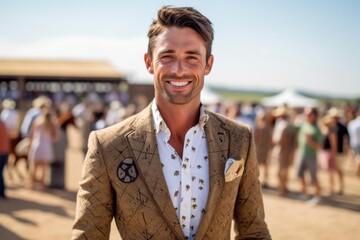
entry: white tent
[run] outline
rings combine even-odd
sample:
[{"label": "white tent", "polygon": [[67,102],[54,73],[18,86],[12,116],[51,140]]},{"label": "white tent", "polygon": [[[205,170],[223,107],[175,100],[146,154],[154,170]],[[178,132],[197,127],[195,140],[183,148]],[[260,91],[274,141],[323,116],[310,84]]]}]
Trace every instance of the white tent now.
[{"label": "white tent", "polygon": [[297,108],[309,106],[310,107],[315,107],[318,105],[318,101],[315,99],[309,98],[305,96],[302,95],[296,91],[292,89],[286,89],[278,94],[270,97],[266,97],[262,99],[261,103],[266,107],[275,107],[280,106],[285,104],[293,108]]},{"label": "white tent", "polygon": [[201,100],[202,104],[207,105],[212,105],[217,103],[221,101],[222,99],[222,97],[213,91],[208,88],[209,87],[204,86],[201,92]]}]

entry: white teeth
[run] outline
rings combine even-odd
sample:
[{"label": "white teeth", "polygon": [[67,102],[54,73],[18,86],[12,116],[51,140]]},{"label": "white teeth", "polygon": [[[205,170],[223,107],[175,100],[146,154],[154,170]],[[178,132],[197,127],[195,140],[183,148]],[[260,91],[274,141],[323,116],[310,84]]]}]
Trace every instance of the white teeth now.
[{"label": "white teeth", "polygon": [[170,82],[171,85],[176,86],[180,86],[178,87],[183,86],[184,86],[188,84],[188,82]]}]

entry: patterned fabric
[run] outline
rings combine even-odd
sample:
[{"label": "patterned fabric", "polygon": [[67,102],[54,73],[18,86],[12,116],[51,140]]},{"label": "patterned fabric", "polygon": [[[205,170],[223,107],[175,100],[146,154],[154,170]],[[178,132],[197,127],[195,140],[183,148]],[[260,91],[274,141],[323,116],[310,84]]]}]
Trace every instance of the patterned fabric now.
[{"label": "patterned fabric", "polygon": [[154,121],[154,126],[156,130],[156,136],[160,158],[163,168],[162,168],[169,191],[171,199],[175,209],[184,234],[188,239],[193,239],[199,225],[206,206],[209,190],[209,175],[208,152],[205,132],[204,127],[208,119],[208,116],[201,107],[199,123],[187,131],[185,138],[182,160],[172,146],[168,143],[171,133],[160,113],[154,101],[152,105],[152,110]]},{"label": "patterned fabric", "polygon": [[[111,221],[115,221],[117,228],[122,239],[131,240],[163,240],[167,239],[186,240],[181,225],[176,214],[162,169],[162,165],[158,150],[151,105],[138,114],[110,127],[91,133],[89,137],[89,149],[85,158],[77,199],[76,215],[73,227],[72,240],[82,240],[89,239],[104,240],[109,239]],[[209,194],[204,214],[196,233],[195,240],[230,240],[231,227],[234,220],[236,234],[235,239],[271,239],[267,226],[264,220],[264,211],[254,144],[251,130],[246,126],[229,120],[220,115],[204,110],[209,117],[204,127],[208,146],[209,178]],[[240,176],[230,182],[225,182],[224,170],[225,164],[230,157],[236,160],[244,159]]]}]

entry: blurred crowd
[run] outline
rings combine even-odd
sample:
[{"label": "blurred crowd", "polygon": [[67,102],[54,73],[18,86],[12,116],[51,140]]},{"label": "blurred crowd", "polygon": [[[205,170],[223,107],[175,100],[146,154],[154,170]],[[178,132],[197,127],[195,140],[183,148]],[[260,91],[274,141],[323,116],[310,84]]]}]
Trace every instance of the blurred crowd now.
[{"label": "blurred crowd", "polygon": [[[67,130],[69,126],[75,127],[81,134],[81,150],[85,153],[87,150],[87,140],[91,131],[104,128],[122,120],[144,108],[144,100],[134,103],[130,103],[127,98],[115,95],[103,97],[95,93],[90,93],[80,99],[73,95],[67,95],[61,100],[44,95],[40,95],[31,101],[31,106],[23,112],[17,107],[17,102],[10,98],[6,98],[1,101],[0,134],[0,197],[5,198],[5,186],[3,176],[3,172],[6,165],[10,178],[12,178],[16,173],[17,177],[24,178],[27,187],[40,190],[47,187],[64,188],[64,171],[65,155],[68,144]],[[27,172],[26,177],[19,172],[17,166],[20,161],[25,161]]]},{"label": "blurred crowd", "polygon": [[[287,196],[288,190],[289,168],[294,165],[301,189],[302,197],[317,205],[321,200],[321,185],[317,176],[319,170],[327,171],[329,178],[330,194],[344,194],[345,185],[342,166],[346,158],[351,158],[354,166],[353,172],[360,177],[360,110],[357,106],[347,105],[340,108],[329,105],[324,105],[316,107],[292,108],[285,105],[272,108],[266,108],[258,104],[250,104],[231,101],[223,101],[206,107],[233,120],[247,125],[253,133],[260,172],[260,180],[264,188],[269,188],[269,164],[276,164],[278,181],[277,190],[280,196]],[[22,112],[18,109],[16,101],[10,98],[3,99],[1,104],[0,133],[0,197],[6,198],[3,175],[6,166],[10,176],[17,173],[17,163],[21,160],[26,161],[28,173],[25,177],[27,186],[32,189],[43,189],[47,187],[53,187],[64,188],[64,171],[65,153],[68,143],[67,128],[71,126],[77,128],[81,135],[81,146],[83,152],[87,152],[87,140],[91,131],[101,129],[119,122],[143,109],[149,102],[143,101],[133,103],[119,97],[103,98],[95,93],[90,93],[79,100],[71,95],[64,97],[61,101],[42,95],[32,100],[30,108]],[[307,189],[309,185],[313,187],[313,194],[309,194]],[[306,177],[310,176],[310,185]]]},{"label": "blurred crowd", "polygon": [[[285,105],[274,107],[265,107],[258,104],[251,104],[237,103],[232,101],[210,106],[212,110],[239,122],[246,124],[253,130],[257,156],[260,172],[260,179],[263,188],[269,188],[269,168],[270,164],[276,165],[278,179],[276,188],[280,196],[288,195],[289,167],[295,167],[295,178],[299,180],[301,192],[299,197],[304,200],[308,200],[310,204],[315,205],[321,203],[321,197],[324,193],[318,178],[318,171],[324,171],[328,176],[329,196],[337,194],[342,195],[346,186],[344,179],[343,166],[345,162],[350,161],[353,168],[353,173],[360,177],[360,106],[347,104],[340,107],[329,104],[324,104],[320,106],[308,106],[292,108]],[[307,190],[310,185],[313,189],[312,194]]]}]

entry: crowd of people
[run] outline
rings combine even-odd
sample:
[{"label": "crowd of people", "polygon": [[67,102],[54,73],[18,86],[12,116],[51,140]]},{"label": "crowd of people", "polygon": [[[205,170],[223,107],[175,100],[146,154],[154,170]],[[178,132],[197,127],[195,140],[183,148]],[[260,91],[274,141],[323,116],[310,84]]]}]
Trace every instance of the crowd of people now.
[{"label": "crowd of people", "polygon": [[[61,101],[55,101],[52,97],[45,95],[40,95],[31,101],[31,106],[24,112],[20,111],[15,100],[8,98],[2,100],[0,109],[1,113],[0,122],[0,197],[6,198],[3,172],[6,165],[11,179],[15,175],[26,180],[26,186],[32,189],[42,189],[49,187],[64,188],[64,176],[58,174],[64,171],[65,154],[68,143],[67,129],[70,125],[76,127],[81,134],[81,150],[86,154],[88,137],[91,131],[101,129],[120,121],[125,118],[134,114],[139,106],[135,104],[129,104],[125,105],[120,99],[112,99],[109,103],[96,93],[91,93],[79,101],[72,95],[67,96]],[[20,160],[25,160],[26,163],[27,175],[24,177],[17,167]]]},{"label": "crowd of people", "polygon": [[[341,108],[328,105],[315,107],[291,108],[285,105],[274,108],[265,108],[259,105],[247,105],[230,103],[218,108],[218,112],[238,121],[246,123],[253,129],[256,146],[258,163],[261,171],[260,180],[264,189],[269,187],[269,164],[277,164],[278,183],[276,187],[280,196],[286,196],[288,192],[289,167],[294,166],[296,176],[299,180],[301,192],[300,198],[306,200],[315,205],[321,202],[322,189],[318,177],[318,171],[324,171],[328,174],[330,195],[337,194],[344,194],[345,185],[344,180],[343,166],[346,161],[351,159],[354,169],[354,174],[360,175],[360,156],[359,152],[360,134],[360,110],[355,106],[348,105]],[[308,185],[307,175],[309,175],[313,193],[309,194],[307,189]]]},{"label": "crowd of people", "polygon": [[[289,167],[294,166],[301,186],[302,198],[308,199],[306,172],[309,172],[314,197],[310,200],[315,204],[319,203],[321,198],[321,188],[317,174],[319,169],[328,172],[329,178],[330,194],[343,194],[345,186],[342,165],[348,157],[354,158],[354,173],[360,176],[360,110],[353,106],[348,106],[342,109],[331,107],[295,109],[290,108],[285,105],[274,108],[265,108],[260,105],[252,104],[243,104],[232,102],[225,102],[206,106],[212,110],[233,120],[247,124],[253,130],[258,162],[261,174],[260,178],[263,188],[269,188],[269,164],[278,164],[278,192],[280,196],[285,196],[288,192]],[[25,159],[28,167],[27,186],[33,189],[43,189],[47,186],[56,186],[56,178],[47,179],[49,175],[56,176],[55,170],[50,174],[52,165],[58,162],[64,162],[67,143],[66,129],[70,124],[80,131],[82,138],[82,151],[86,154],[88,137],[91,131],[96,130],[110,126],[138,112],[145,107],[115,99],[109,102],[105,102],[96,93],[92,93],[78,102],[74,97],[65,98],[60,102],[54,102],[50,97],[42,95],[34,99],[31,106],[22,116],[14,100],[7,98],[2,101],[0,128],[0,197],[6,197],[3,172],[6,165],[10,174],[16,174],[16,165],[20,159]]]},{"label": "crowd of people", "polygon": [[[295,167],[295,177],[299,179],[301,191],[300,199],[308,199],[311,204],[318,204],[321,200],[321,185],[317,176],[319,171],[325,171],[329,177],[330,195],[337,194],[343,194],[345,186],[343,168],[344,163],[349,159],[354,167],[353,173],[360,177],[360,153],[359,149],[360,139],[360,109],[355,105],[348,104],[344,106],[336,107],[330,104],[325,104],[315,107],[291,108],[286,105],[270,108],[255,104],[245,104],[229,102],[212,106],[213,110],[234,120],[245,123],[254,131],[254,139],[256,146],[258,163],[261,171],[260,180],[264,189],[269,187],[269,167],[271,163],[277,165],[278,184],[276,187],[280,196],[286,196],[288,191],[289,167]],[[306,174],[309,174],[311,184],[314,189],[312,194],[308,194]]]}]

